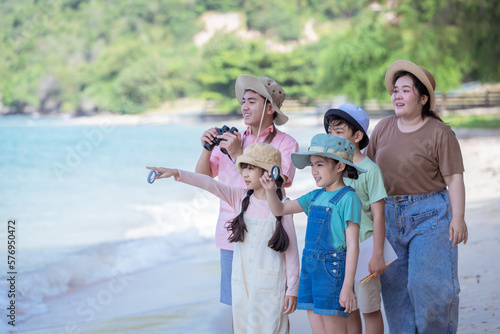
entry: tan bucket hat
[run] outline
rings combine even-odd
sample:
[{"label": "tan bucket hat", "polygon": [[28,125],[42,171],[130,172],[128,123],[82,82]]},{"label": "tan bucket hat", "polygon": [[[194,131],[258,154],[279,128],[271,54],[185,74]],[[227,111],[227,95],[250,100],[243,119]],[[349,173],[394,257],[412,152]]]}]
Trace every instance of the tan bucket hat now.
[{"label": "tan bucket hat", "polygon": [[408,72],[414,75],[424,84],[428,91],[430,96],[430,110],[433,110],[435,102],[435,94],[434,92],[436,84],[433,76],[428,70],[421,66],[417,65],[410,61],[406,60],[398,60],[392,63],[386,72],[385,79],[385,83],[387,91],[392,94],[394,90],[393,81],[395,75],[400,72]]},{"label": "tan bucket hat", "polygon": [[288,120],[288,118],[280,109],[285,99],[286,95],[282,87],[275,81],[269,78],[265,77],[256,78],[249,75],[240,75],[235,82],[235,90],[236,98],[241,105],[243,97],[246,90],[251,90],[268,99],[272,104],[274,109],[277,113],[274,123],[277,125],[284,125]]},{"label": "tan bucket hat", "polygon": [[271,145],[266,143],[255,143],[250,145],[244,150],[243,154],[238,157],[236,161],[236,166],[240,174],[242,173],[242,169],[240,164],[245,163],[262,168],[267,171],[270,172],[273,166],[277,165],[280,169],[280,174],[284,181],[285,180],[284,176],[282,172],[281,163],[281,152],[277,149]]}]

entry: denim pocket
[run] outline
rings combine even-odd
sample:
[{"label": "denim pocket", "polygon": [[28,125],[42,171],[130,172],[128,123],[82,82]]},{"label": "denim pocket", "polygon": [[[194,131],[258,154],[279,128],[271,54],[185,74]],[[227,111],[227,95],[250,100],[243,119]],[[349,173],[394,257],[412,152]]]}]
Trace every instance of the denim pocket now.
[{"label": "denim pocket", "polygon": [[410,216],[410,220],[415,233],[424,233],[430,231],[435,230],[437,225],[438,219],[438,211],[435,209],[418,215]]},{"label": "denim pocket", "polygon": [[336,280],[340,277],[341,277],[342,271],[342,266],[346,264],[342,263],[342,262],[343,261],[336,258],[327,258],[323,259],[324,263],[324,268],[327,272],[328,276]]},{"label": "denim pocket", "polygon": [[312,244],[318,243],[319,242],[324,224],[324,219],[320,219],[312,217],[309,217],[307,224],[306,234],[305,239],[305,243]]},{"label": "denim pocket", "polygon": [[257,279],[256,285],[257,289],[264,291],[271,292],[275,291],[277,287],[277,283],[278,279],[279,271],[272,271],[259,269],[257,273],[256,281]]}]

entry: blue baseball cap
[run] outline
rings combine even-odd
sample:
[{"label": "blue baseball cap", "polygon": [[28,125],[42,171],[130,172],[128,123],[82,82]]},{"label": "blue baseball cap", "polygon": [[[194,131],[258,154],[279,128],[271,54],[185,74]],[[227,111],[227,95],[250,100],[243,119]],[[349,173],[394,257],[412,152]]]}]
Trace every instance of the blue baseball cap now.
[{"label": "blue baseball cap", "polygon": [[329,123],[328,122],[328,118],[332,116],[337,116],[343,119],[348,123],[352,125],[355,129],[361,131],[364,135],[362,139],[359,144],[359,148],[362,149],[366,147],[369,142],[369,138],[367,134],[368,129],[369,125],[369,120],[368,116],[364,110],[358,106],[350,103],[346,103],[335,109],[330,109],[325,113],[324,118],[324,124],[325,130],[328,134]]}]

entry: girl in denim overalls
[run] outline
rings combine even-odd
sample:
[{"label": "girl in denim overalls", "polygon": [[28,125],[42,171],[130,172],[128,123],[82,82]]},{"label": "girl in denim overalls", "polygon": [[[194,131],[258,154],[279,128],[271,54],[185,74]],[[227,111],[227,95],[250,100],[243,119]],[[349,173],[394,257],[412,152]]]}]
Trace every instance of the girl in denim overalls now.
[{"label": "girl in denim overalls", "polygon": [[310,164],[315,182],[321,189],[312,191],[293,201],[283,202],[274,194],[275,186],[266,174],[260,179],[266,191],[270,208],[274,215],[291,214],[304,211],[308,216],[305,244],[302,257],[302,266],[300,279],[297,309],[307,310],[310,323],[313,333],[347,333],[347,319],[350,311],[355,309],[356,303],[353,288],[355,274],[359,251],[358,242],[361,211],[361,202],[352,187],[346,187],[343,181],[344,176],[357,180],[358,172],[366,172],[353,164],[354,144],[344,138],[326,134],[319,134],[314,136],[308,151],[304,153],[292,153],[292,162],[299,170]]}]

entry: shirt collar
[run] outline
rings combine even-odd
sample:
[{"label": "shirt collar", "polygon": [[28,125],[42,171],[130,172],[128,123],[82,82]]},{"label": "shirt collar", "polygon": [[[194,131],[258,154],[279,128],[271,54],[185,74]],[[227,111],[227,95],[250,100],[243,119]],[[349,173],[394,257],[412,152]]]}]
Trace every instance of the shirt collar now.
[{"label": "shirt collar", "polygon": [[[259,140],[261,138],[263,138],[264,141],[265,139],[270,132],[273,131],[274,124],[271,124],[270,126],[262,131],[259,136]],[[251,128],[249,125],[245,133],[246,136],[250,136],[254,141],[255,137],[251,132]]]}]

